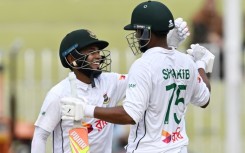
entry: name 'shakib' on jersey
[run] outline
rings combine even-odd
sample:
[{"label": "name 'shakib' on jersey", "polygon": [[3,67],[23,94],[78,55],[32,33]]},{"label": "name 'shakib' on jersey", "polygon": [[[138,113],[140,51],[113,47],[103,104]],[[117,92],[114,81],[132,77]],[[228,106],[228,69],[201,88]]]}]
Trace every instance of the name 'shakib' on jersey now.
[{"label": "name 'shakib' on jersey", "polygon": [[169,79],[171,77],[177,79],[189,79],[190,77],[190,70],[188,69],[164,69],[162,70],[163,78],[165,79]]},{"label": "name 'shakib' on jersey", "polygon": [[123,103],[123,106],[126,112],[132,117],[136,124],[131,126],[130,134],[128,139],[127,152],[141,153],[158,152],[166,152],[178,147],[188,145],[188,138],[185,127],[185,114],[188,104],[190,103],[197,106],[202,106],[207,103],[210,95],[209,91],[202,79],[199,75],[198,70],[194,62],[185,54],[174,49],[170,50],[164,49],[160,47],[156,47],[149,49],[143,54],[141,58],[137,59],[131,67],[129,71],[128,85],[126,98]]}]

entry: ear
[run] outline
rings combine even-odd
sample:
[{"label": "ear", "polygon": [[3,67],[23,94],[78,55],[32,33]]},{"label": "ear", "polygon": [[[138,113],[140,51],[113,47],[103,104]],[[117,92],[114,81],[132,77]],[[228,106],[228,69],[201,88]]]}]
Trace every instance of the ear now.
[{"label": "ear", "polygon": [[65,58],[67,58],[67,62],[68,61],[70,65],[77,66],[77,64],[72,56],[70,54]]},{"label": "ear", "polygon": [[72,63],[73,59],[73,57],[69,54],[66,58],[69,63]]}]

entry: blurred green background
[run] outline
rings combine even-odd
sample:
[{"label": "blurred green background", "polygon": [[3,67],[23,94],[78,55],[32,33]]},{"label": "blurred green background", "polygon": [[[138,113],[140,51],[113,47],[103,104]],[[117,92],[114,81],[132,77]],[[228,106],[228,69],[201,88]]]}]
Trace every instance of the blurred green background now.
[{"label": "blurred green background", "polygon": [[[1,35],[0,40],[2,49],[7,50],[15,39],[21,39],[23,43],[23,48],[32,48],[36,50],[40,50],[47,47],[53,50],[58,50],[60,42],[64,35],[72,30],[80,28],[87,28],[94,32],[100,39],[104,39],[110,42],[109,48],[116,48],[123,50],[128,47],[124,36],[128,33],[123,30],[124,25],[129,24],[132,10],[139,3],[143,0],[63,0],[0,0],[0,33]],[[203,0],[162,0],[161,2],[165,3],[171,10],[175,18],[182,17],[188,22],[202,4]],[[222,0],[217,0],[217,9],[222,13]]]}]

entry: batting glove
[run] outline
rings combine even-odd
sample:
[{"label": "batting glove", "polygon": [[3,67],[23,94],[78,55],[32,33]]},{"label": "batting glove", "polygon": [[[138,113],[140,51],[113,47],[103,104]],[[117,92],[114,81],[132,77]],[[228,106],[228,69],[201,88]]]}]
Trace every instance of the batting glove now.
[{"label": "batting glove", "polygon": [[61,99],[61,107],[62,119],[65,120],[72,120],[79,121],[83,119],[85,118],[83,117],[92,117],[94,116],[94,112],[95,106],[87,104],[87,103],[86,99],[82,99],[71,97],[65,97]]},{"label": "batting glove", "polygon": [[170,31],[167,36],[167,42],[169,47],[173,47],[176,48],[190,35],[189,30],[187,25],[187,21],[186,23],[182,18],[177,18],[175,21],[175,28]]},{"label": "batting glove", "polygon": [[204,47],[199,45],[200,44],[192,44],[191,47],[191,49],[188,49],[187,52],[191,57],[192,55],[192,59],[196,62],[198,68],[203,68],[207,74],[209,71],[211,74],[213,67],[214,59],[215,57],[209,50]]}]

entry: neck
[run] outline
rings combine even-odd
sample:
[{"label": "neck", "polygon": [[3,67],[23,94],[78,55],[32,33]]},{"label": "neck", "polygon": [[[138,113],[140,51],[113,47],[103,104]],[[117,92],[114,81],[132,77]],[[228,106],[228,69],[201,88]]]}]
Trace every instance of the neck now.
[{"label": "neck", "polygon": [[172,48],[168,47],[167,42],[163,40],[158,40],[160,41],[156,41],[152,44],[150,48],[157,47],[161,47],[166,49],[170,49]]},{"label": "neck", "polygon": [[89,77],[75,69],[74,68],[74,72],[78,80],[81,80],[79,81],[83,82],[87,84],[91,84],[91,79]]},{"label": "neck", "polygon": [[167,49],[172,49],[169,47],[168,46],[166,37],[161,37],[161,38],[153,36],[152,35],[151,42],[148,44],[150,45],[149,48],[157,47],[161,47]]}]

